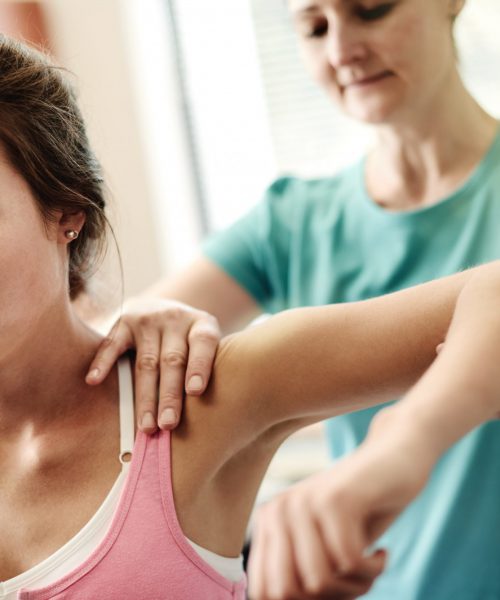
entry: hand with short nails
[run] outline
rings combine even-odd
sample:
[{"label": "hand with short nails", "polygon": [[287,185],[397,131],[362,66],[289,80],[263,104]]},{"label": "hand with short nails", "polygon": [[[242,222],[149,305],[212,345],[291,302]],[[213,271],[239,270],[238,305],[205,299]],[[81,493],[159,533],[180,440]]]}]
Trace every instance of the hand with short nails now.
[{"label": "hand with short nails", "polygon": [[209,381],[217,348],[221,335],[217,320],[209,314],[173,300],[138,298],[126,303],[123,313],[102,342],[89,368],[86,380],[89,385],[98,385],[107,377],[117,359],[130,348],[136,348],[135,373],[135,389],[136,411],[138,428],[147,433],[154,433],[158,427],[165,429],[174,429],[179,422],[182,410],[184,392],[191,395],[201,395],[205,390]]}]

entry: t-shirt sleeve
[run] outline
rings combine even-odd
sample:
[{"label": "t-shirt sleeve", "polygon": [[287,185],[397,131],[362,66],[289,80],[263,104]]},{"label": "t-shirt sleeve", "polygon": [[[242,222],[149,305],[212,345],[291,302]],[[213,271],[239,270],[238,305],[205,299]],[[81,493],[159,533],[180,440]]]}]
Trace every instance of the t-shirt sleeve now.
[{"label": "t-shirt sleeve", "polygon": [[265,312],[273,313],[287,308],[287,299],[290,244],[295,203],[293,199],[292,182],[291,178],[283,178],[274,182],[268,189],[262,201],[248,213],[228,228],[209,237],[203,246],[203,254],[233,278],[258,302]]}]

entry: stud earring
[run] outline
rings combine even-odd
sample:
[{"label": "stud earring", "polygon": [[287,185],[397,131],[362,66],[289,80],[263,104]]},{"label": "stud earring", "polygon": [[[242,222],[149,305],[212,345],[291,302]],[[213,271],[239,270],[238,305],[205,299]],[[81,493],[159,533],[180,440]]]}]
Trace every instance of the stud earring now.
[{"label": "stud earring", "polygon": [[65,231],[65,236],[68,240],[72,241],[78,238],[79,232],[75,230],[69,230]]}]

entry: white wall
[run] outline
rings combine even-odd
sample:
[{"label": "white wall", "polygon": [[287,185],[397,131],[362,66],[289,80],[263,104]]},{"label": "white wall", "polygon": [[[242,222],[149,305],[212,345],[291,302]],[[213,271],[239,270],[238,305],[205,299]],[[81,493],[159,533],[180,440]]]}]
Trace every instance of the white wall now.
[{"label": "white wall", "polygon": [[[74,73],[93,145],[104,167],[106,179],[111,190],[111,219],[117,235],[124,266],[126,296],[138,292],[162,275],[171,271],[179,259],[173,231],[177,237],[184,231],[184,237],[191,248],[197,238],[196,218],[184,218],[192,202],[189,175],[184,169],[182,139],[176,114],[174,86],[168,86],[167,81],[174,74],[166,68],[169,59],[163,30],[147,32],[137,30],[161,21],[158,12],[162,0],[41,0],[45,10],[48,29],[58,61]],[[162,119],[152,120],[151,115],[160,107],[150,85],[155,71],[146,74],[137,56],[151,50],[160,37],[165,48],[152,51],[151,60],[157,72],[165,74],[158,89],[162,90],[162,100],[171,106],[165,106]],[[104,267],[106,286],[119,298],[119,278],[114,257]],[[173,215],[165,208],[170,205],[186,207],[184,213]],[[174,136],[169,129],[174,121],[177,127]],[[177,156],[177,164],[171,158]]]}]

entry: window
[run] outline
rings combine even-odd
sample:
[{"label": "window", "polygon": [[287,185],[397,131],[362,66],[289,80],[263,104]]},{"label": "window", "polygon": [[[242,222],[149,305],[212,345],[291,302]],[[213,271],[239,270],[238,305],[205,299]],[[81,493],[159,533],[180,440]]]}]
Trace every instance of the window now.
[{"label": "window", "polygon": [[[184,79],[191,134],[197,158],[198,172],[207,208],[209,228],[219,228],[228,224],[257,202],[269,181],[279,173],[290,172],[306,176],[333,173],[362,154],[370,138],[369,130],[340,114],[309,79],[298,57],[292,26],[284,0],[219,0],[215,3],[198,0],[171,0],[180,49],[179,65]],[[466,83],[486,109],[500,117],[500,83],[497,72],[500,61],[500,47],[497,30],[500,14],[497,0],[469,0],[457,24],[457,37],[461,64]]]}]

